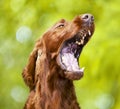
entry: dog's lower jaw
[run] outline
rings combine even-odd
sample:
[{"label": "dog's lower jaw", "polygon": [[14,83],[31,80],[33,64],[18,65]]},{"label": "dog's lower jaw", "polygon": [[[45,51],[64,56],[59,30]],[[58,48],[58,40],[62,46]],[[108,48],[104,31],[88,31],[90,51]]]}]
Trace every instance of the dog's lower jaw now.
[{"label": "dog's lower jaw", "polygon": [[[65,73],[62,69],[61,72],[59,69],[59,72],[51,72],[57,75],[55,76],[54,74],[53,76],[51,75],[47,81],[49,92],[45,93],[47,92],[44,92],[44,96],[46,93],[46,96],[51,96],[48,98],[46,98],[45,105],[47,105],[47,102],[51,104],[49,104],[49,108],[44,108],[47,109],[54,109],[54,105],[55,103],[57,108],[55,109],[80,109],[80,107],[77,101],[77,98],[75,92],[73,81],[73,79],[77,79],[82,78],[81,77],[80,75],[79,78],[76,77],[79,75],[65,75]],[[52,103],[48,102],[51,101],[51,102]],[[54,102],[52,102],[52,101],[56,101]],[[71,72],[66,72],[69,73]],[[65,87],[67,88],[62,88]],[[49,94],[51,95],[48,95]]]},{"label": "dog's lower jaw", "polygon": [[65,74],[66,78],[70,79],[71,80],[78,80],[82,78],[84,74],[83,72],[75,72],[65,71]]}]

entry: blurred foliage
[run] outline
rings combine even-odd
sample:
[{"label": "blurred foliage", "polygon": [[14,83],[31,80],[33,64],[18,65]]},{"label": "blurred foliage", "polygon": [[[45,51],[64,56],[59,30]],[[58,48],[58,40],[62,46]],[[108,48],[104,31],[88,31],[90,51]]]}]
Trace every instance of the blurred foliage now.
[{"label": "blurred foliage", "polygon": [[94,34],[90,42],[86,46],[82,52],[80,60],[81,66],[85,66],[85,70],[84,77],[79,81],[75,81],[76,91],[79,103],[81,104],[82,109],[120,109],[120,75],[119,77],[120,69],[120,29],[119,31],[120,25],[120,0],[59,0],[4,0],[0,0],[0,72],[1,70],[0,79],[0,109],[22,109],[29,92],[22,79],[21,72],[27,62],[28,57],[33,47],[35,42],[43,33],[57,21],[62,18],[70,20],[75,16],[82,13],[92,13],[95,18],[96,29]]}]

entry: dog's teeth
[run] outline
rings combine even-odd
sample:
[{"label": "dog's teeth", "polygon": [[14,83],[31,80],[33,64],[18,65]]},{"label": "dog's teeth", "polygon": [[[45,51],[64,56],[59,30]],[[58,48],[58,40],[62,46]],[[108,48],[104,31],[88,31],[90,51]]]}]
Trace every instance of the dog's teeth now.
[{"label": "dog's teeth", "polygon": [[81,40],[81,44],[85,43],[84,42],[84,40]]},{"label": "dog's teeth", "polygon": [[77,41],[76,40],[76,44],[80,45],[82,43]]},{"label": "dog's teeth", "polygon": [[85,36],[83,36],[82,39],[83,41],[85,38]]},{"label": "dog's teeth", "polygon": [[82,72],[84,72],[85,67],[84,67],[79,70]]},{"label": "dog's teeth", "polygon": [[76,44],[79,45],[83,44],[84,43],[84,39],[83,38],[80,42],[76,41]]},{"label": "dog's teeth", "polygon": [[84,34],[84,37],[86,37],[86,34]]},{"label": "dog's teeth", "polygon": [[88,32],[89,36],[91,36],[91,33],[89,29]]}]

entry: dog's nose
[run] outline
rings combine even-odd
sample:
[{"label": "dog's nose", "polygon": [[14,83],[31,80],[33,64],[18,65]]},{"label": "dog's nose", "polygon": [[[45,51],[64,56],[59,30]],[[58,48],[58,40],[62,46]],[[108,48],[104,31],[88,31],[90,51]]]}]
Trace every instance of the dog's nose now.
[{"label": "dog's nose", "polygon": [[94,19],[93,15],[89,14],[84,14],[81,16],[82,20],[83,20],[87,22],[89,21],[92,22],[94,21]]}]

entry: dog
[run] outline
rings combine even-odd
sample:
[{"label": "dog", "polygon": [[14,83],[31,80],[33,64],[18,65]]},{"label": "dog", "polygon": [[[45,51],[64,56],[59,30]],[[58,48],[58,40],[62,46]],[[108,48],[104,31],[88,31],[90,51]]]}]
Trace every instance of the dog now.
[{"label": "dog", "polygon": [[94,19],[93,15],[89,14],[84,14],[76,16],[71,22],[64,20],[66,19],[62,19],[45,32],[41,38],[37,40],[34,48],[29,57],[28,63],[24,69],[22,75],[24,80],[26,84],[29,88],[30,89],[30,93],[28,98],[24,107],[24,109],[80,109],[80,107],[77,101],[77,100],[73,83],[73,80],[78,80],[82,78],[84,73],[84,68],[80,68],[80,66],[78,60],[80,56],[82,50],[91,37],[93,35],[95,26],[94,25]]}]

